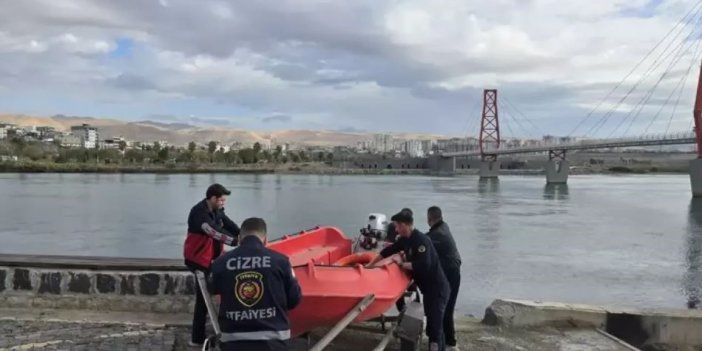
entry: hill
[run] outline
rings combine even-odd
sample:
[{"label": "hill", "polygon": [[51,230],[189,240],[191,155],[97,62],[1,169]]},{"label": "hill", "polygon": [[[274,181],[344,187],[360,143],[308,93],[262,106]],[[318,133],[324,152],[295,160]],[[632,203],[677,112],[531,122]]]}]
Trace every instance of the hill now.
[{"label": "hill", "polygon": [[[332,131],[326,130],[298,130],[256,131],[228,128],[201,127],[183,123],[165,123],[146,120],[145,121],[127,122],[114,119],[57,115],[50,117],[5,114],[0,116],[0,122],[15,124],[21,126],[49,126],[61,131],[68,131],[73,125],[88,124],[97,127],[101,137],[114,137],[121,136],[129,140],[142,141],[166,141],[174,145],[185,145],[191,141],[206,143],[213,140],[228,144],[236,142],[249,143],[266,140],[272,138],[278,143],[287,143],[314,146],[347,145],[351,146],[360,141],[367,140],[372,136],[368,133]],[[444,136],[415,133],[393,134],[396,139],[436,139]]]}]

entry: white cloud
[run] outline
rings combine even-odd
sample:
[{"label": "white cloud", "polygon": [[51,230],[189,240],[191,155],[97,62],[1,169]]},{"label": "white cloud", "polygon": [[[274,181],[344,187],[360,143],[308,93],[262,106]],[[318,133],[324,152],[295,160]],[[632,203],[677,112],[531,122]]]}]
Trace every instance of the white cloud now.
[{"label": "white cloud", "polygon": [[[287,115],[292,126],[314,126],[325,128],[353,125],[363,130],[392,129],[454,133],[462,127],[482,89],[496,87],[546,132],[565,133],[587,114],[690,8],[689,1],[669,0],[654,8],[649,0],[586,0],[568,1],[544,0],[498,0],[490,2],[451,0],[364,1],[343,2],[286,0],[273,4],[259,1],[127,0],[106,3],[86,0],[29,0],[4,4],[0,19],[0,58],[6,65],[0,69],[0,87],[15,86],[14,95],[24,98],[8,104],[7,109],[21,111],[29,97],[46,94],[85,102],[103,115],[112,115],[113,104],[100,101],[129,99],[135,107],[128,112],[134,118],[157,113],[208,115],[219,118],[247,113],[253,122],[264,116]],[[600,107],[600,115],[615,107],[625,114],[631,111],[658,79],[667,61],[617,108],[617,101],[641,76],[651,59]],[[693,54],[688,51],[673,68],[677,74],[661,82],[642,119],[633,125],[642,131],[685,73]],[[676,126],[686,128],[697,70],[692,70],[675,119]],[[62,105],[46,103],[46,113],[61,113]]]}]

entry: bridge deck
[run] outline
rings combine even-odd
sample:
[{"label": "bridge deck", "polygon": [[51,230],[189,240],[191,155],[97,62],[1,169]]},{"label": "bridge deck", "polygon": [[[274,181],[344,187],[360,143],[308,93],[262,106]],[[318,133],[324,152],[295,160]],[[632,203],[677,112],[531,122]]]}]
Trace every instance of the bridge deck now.
[{"label": "bridge deck", "polygon": [[[686,133],[683,135],[678,135],[669,137],[649,138],[645,137],[636,139],[622,139],[591,141],[586,141],[574,143],[554,144],[547,144],[535,146],[489,150],[485,154],[494,155],[502,155],[547,152],[551,150],[581,150],[602,149],[632,147],[651,146],[693,144],[697,143],[693,133]],[[472,151],[446,152],[441,154],[442,157],[475,156],[481,156],[480,150],[474,150]]]}]

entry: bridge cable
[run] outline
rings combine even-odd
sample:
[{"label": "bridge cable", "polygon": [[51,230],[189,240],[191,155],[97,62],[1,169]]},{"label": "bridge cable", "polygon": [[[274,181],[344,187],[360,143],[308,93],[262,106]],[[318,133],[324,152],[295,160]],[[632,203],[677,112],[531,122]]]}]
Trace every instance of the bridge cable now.
[{"label": "bridge cable", "polygon": [[[691,40],[693,44],[682,54],[676,56],[675,62],[670,65],[667,71],[663,74],[659,80],[650,92],[648,96],[639,109],[636,116],[632,119],[624,133],[625,134],[629,131],[632,126],[634,121],[645,107],[644,105],[647,104],[653,94],[653,90],[655,90],[664,77],[672,71],[672,66],[681,60],[686,53],[691,52],[693,56],[693,61],[692,65],[694,65],[694,61],[697,57],[697,53],[700,44],[700,40],[696,40],[692,39],[694,34],[696,34],[694,30],[688,36],[685,41]],[[702,22],[702,16],[698,21],[698,27]],[[691,68],[690,65],[685,76],[686,78]],[[693,47],[694,45],[694,50],[690,51]]]},{"label": "bridge cable", "polygon": [[[567,135],[570,136],[593,115],[594,112],[630,77],[656,50],[676,29],[681,23],[684,23],[672,40],[670,40],[668,45],[659,56],[660,57],[669,47],[672,43],[688,25],[690,21],[686,21],[691,14],[692,18],[696,17],[700,10],[699,6],[702,4],[702,0],[697,2],[683,18],[671,28],[669,32],[644,56],[634,67],[610,92],[587,114],[585,118],[578,123],[574,129]],[[600,120],[594,124],[591,128],[585,135],[589,134],[594,126],[598,125],[603,120]],[[636,87],[638,82],[622,100],[626,98]]]},{"label": "bridge cable", "polygon": [[[512,139],[516,139],[517,137],[517,136],[512,129],[510,125],[512,124],[510,123],[504,123],[511,135]],[[510,119],[514,120],[514,117],[510,116],[510,113],[506,113],[508,112],[505,110],[502,111],[506,112],[502,115],[506,117],[504,121],[506,122]]]},{"label": "bridge cable", "polygon": [[510,101],[512,100],[507,99],[503,93],[503,98],[506,103],[519,115],[527,122],[533,127],[537,134],[536,133],[537,136],[541,135],[542,136],[546,134],[539,128],[517,108],[515,104]]},{"label": "bridge cable", "polygon": [[[524,137],[529,137],[531,134],[522,124],[516,117],[516,116],[512,107],[507,104],[506,103],[503,109],[505,112],[509,112],[510,116],[511,119],[520,127],[521,131],[525,133]],[[513,136],[516,137],[516,135]]]},{"label": "bridge cable", "polygon": [[[677,101],[672,112],[671,117],[668,123],[668,127],[664,135],[667,134],[670,123],[677,107],[684,88],[688,79],[690,70],[694,65],[694,63],[688,67],[688,68],[669,95],[658,111],[651,120],[648,124],[643,133],[644,135],[647,134],[650,128],[658,118],[661,114],[663,110],[667,107],[673,96],[678,92]],[[696,59],[692,61],[697,61]]]},{"label": "bridge cable", "polygon": [[624,78],[586,115],[586,117],[579,122],[567,136],[570,136],[593,115],[593,114],[636,70],[666,39],[672,32],[692,14],[700,9],[694,10],[702,4],[702,0],[701,0],[696,3],[680,21],[674,25],[664,37],[644,56]]},{"label": "bridge cable", "polygon": [[478,106],[481,101],[481,99],[476,99],[473,104],[469,111],[469,119],[468,117],[464,126],[461,130],[461,134],[460,135],[468,137],[469,133],[471,132],[474,127],[470,127],[475,123],[471,123],[477,120],[480,120],[482,117],[480,113],[477,114],[478,118],[471,118],[471,116],[476,116],[476,111]]},{"label": "bridge cable", "polygon": [[[687,24],[681,28],[678,34],[676,34],[675,38],[669,42],[668,46],[662,51],[642,76],[631,88],[618,102],[618,103],[590,128],[586,134],[587,135],[595,134],[608,122],[610,117],[618,110],[621,105],[642,82],[647,79],[650,74],[657,69],[659,65],[667,60],[670,55],[681,47],[684,43],[684,41],[679,43],[673,51],[668,52],[662,60],[661,59],[671,45],[683,31],[687,25]],[[694,16],[695,17],[702,13],[699,8],[698,11]]]},{"label": "bridge cable", "polygon": [[[691,65],[689,66],[686,74],[685,75],[685,80],[680,90],[675,104],[667,125],[665,133],[667,135],[668,132],[673,119],[679,105],[682,93],[685,89],[690,73],[693,67],[698,67],[699,59],[701,53],[702,55],[702,51],[696,51],[692,59]],[[691,124],[691,126],[687,131],[693,128]],[[694,124],[694,118],[691,123]]]},{"label": "bridge cable", "polygon": [[[694,46],[693,55],[699,47],[699,40],[693,40],[689,47],[681,54],[679,51],[678,53],[655,84],[649,91],[647,94],[632,111],[629,112],[629,115],[634,111],[638,110],[631,120],[628,126],[625,130],[623,134],[625,134],[629,131],[632,126],[634,122],[639,116],[641,112],[646,106],[651,98],[654,92],[666,76],[671,72],[673,67],[690,51]],[[695,33],[694,29],[684,40],[683,43],[691,39]],[[696,24],[698,25],[702,24],[702,15]],[[682,48],[679,50],[682,51]],[[625,120],[629,117],[628,117],[623,120]]]},{"label": "bridge cable", "polygon": [[[598,132],[609,120],[610,117],[618,110],[621,105],[641,83],[647,79],[653,72],[675,52],[681,50],[685,42],[683,39],[676,47],[673,51],[668,52],[661,61],[661,57],[665,52],[664,50],[642,76],[632,87],[607,114],[604,115],[596,124],[592,126],[588,133],[592,132],[594,134]],[[630,112],[631,113],[638,107],[638,103]],[[627,118],[630,116],[630,113]]]}]

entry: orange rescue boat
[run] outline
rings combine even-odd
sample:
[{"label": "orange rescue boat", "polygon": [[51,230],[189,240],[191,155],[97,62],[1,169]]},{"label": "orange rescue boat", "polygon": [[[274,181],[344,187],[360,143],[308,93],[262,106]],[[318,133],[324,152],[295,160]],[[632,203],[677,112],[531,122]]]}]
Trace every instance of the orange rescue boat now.
[{"label": "orange rescue boat", "polygon": [[352,253],[353,243],[339,229],[332,227],[318,227],[293,235],[286,235],[279,239],[268,243],[268,247],[289,257],[302,291],[303,298],[299,306],[292,310],[289,315],[293,337],[317,328],[332,326],[339,321],[367,295],[373,293],[376,299],[352,321],[361,322],[378,317],[393,307],[396,301],[403,295],[411,280],[410,276],[389,258],[381,261],[373,268],[365,268],[364,265],[374,258],[377,254],[373,252]]}]

